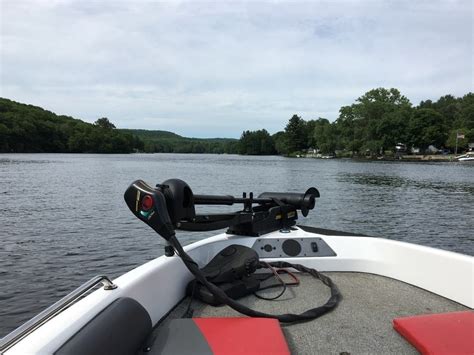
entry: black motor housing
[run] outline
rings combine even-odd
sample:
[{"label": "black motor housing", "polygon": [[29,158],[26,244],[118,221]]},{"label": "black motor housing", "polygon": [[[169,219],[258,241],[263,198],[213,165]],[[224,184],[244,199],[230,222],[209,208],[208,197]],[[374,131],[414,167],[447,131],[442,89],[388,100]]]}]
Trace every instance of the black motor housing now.
[{"label": "black motor housing", "polygon": [[257,252],[251,248],[234,244],[227,247],[221,251],[204,267],[201,270],[208,280],[215,283],[231,282],[235,280],[241,279],[245,276],[248,276],[254,272],[259,264],[259,257]]},{"label": "black motor housing", "polygon": [[195,218],[194,196],[192,191],[188,184],[182,180],[178,179],[170,179],[165,181],[160,185],[162,188],[166,199],[168,212],[172,222],[175,226],[182,220],[191,220]]},{"label": "black motor housing", "polygon": [[[259,265],[259,257],[256,251],[248,247],[234,244],[227,247],[221,251],[205,266],[201,270],[206,279],[219,287],[231,298],[236,299],[243,297],[258,290],[260,284],[259,280],[251,276]],[[187,285],[187,295],[193,295],[204,302],[213,305],[221,304],[212,293],[203,285],[194,279]]]}]

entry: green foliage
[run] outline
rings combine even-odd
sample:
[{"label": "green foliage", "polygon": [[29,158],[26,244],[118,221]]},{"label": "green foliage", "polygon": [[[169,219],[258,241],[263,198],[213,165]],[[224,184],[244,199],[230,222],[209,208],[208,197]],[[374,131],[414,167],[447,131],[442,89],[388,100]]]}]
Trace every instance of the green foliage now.
[{"label": "green foliage", "polygon": [[238,150],[239,154],[246,155],[271,155],[276,153],[275,146],[273,139],[268,132],[264,129],[260,130],[254,131],[244,131],[241,136],[238,146]]},{"label": "green foliage", "polygon": [[287,140],[286,144],[289,152],[295,152],[300,151],[307,148],[307,136],[305,130],[305,121],[295,114],[291,118],[285,128],[285,132]]},{"label": "green foliage", "polygon": [[461,104],[457,113],[456,112],[455,127],[464,127],[469,130],[474,130],[474,93],[469,93],[460,100]]},{"label": "green foliage", "polygon": [[120,129],[121,131],[138,136],[139,137],[143,140],[145,141],[149,140],[166,139],[176,139],[185,138],[179,135],[168,131],[159,130],[155,130],[133,129]]},{"label": "green foliage", "polygon": [[115,127],[106,117],[97,120],[95,125],[65,116],[59,116],[51,112],[35,106],[18,103],[4,98],[0,98],[0,152],[48,152],[55,153],[59,152],[96,153],[127,153],[137,150],[143,149],[143,144],[137,137],[114,129]]},{"label": "green foliage", "polygon": [[430,145],[441,147],[446,141],[448,134],[448,130],[446,129],[445,120],[442,114],[430,108],[417,108],[414,113],[409,125],[409,130],[408,130],[410,142],[411,144],[424,150]]},{"label": "green foliage", "polygon": [[467,147],[468,143],[473,141],[474,139],[474,130],[470,130],[463,128],[465,129],[452,129],[449,133],[448,138],[446,144],[447,147],[454,151],[456,146],[456,138],[458,133],[460,134],[464,134],[465,138],[461,138],[457,140],[458,151],[463,149]]},{"label": "green foliage", "polygon": [[353,115],[354,124],[354,139],[358,141],[360,145],[357,149],[368,150],[373,154],[393,148],[397,142],[406,140],[405,134],[411,114],[411,104],[407,98],[401,95],[397,89],[391,89],[378,88],[369,91],[355,101],[357,102],[351,106]]},{"label": "green foliage", "polygon": [[439,148],[448,147],[454,150],[456,138],[456,131],[464,133],[466,138],[458,140],[459,149],[465,149],[468,142],[474,142],[474,93],[469,93],[460,99],[450,95],[442,96],[439,100],[434,102],[430,100],[422,101],[415,109],[408,99],[396,89],[377,88],[369,91],[357,99],[352,105],[341,107],[337,120],[332,123],[325,119],[305,121],[295,114],[289,121],[284,134],[280,132],[278,137],[274,136],[276,150],[278,154],[294,155],[298,152],[310,147],[318,149],[322,154],[329,154],[337,152],[341,156],[392,154],[397,143],[403,143],[410,147],[415,147],[425,150],[430,144]]},{"label": "green foliage", "polygon": [[356,125],[355,120],[355,115],[354,110],[352,106],[344,106],[340,108],[340,112],[339,118],[335,121],[334,125],[336,125],[338,129],[339,134],[338,139],[338,145],[349,152],[353,155],[360,151],[363,144],[362,135],[363,137],[362,128],[358,125]]},{"label": "green foliage", "polygon": [[303,121],[304,123],[304,131],[306,135],[306,139],[305,139],[307,148],[313,148],[316,144],[314,133],[315,128],[318,120],[310,120],[308,121]]},{"label": "green foliage", "polygon": [[120,131],[132,134],[138,137],[144,142],[144,146],[143,150],[148,153],[191,153],[234,154],[238,153],[238,140],[235,139],[221,138],[201,139],[197,138],[186,138],[171,132],[158,130],[144,130],[122,129]]},{"label": "green foliage", "polygon": [[337,147],[337,129],[336,125],[332,125],[327,119],[321,118],[314,122],[313,137],[313,141],[316,147],[324,154],[333,154]]},{"label": "green foliage", "polygon": [[116,128],[115,125],[110,122],[108,118],[104,117],[97,119],[94,124],[102,128],[107,129],[114,129]]},{"label": "green foliage", "polygon": [[274,142],[276,153],[280,155],[288,155],[289,153],[287,142],[287,137],[285,132],[281,131],[280,131],[271,136]]}]

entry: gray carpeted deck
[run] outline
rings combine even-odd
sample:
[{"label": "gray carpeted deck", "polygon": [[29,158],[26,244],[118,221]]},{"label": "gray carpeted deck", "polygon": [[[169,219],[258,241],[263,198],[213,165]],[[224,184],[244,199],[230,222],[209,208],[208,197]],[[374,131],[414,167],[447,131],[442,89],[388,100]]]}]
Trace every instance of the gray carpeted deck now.
[{"label": "gray carpeted deck", "polygon": [[[330,313],[310,322],[282,326],[288,343],[293,354],[387,354],[416,354],[419,353],[392,328],[392,318],[414,315],[464,310],[468,308],[419,288],[388,278],[369,274],[332,272],[327,273],[339,287],[343,297],[337,309]],[[324,303],[329,296],[329,289],[320,282],[310,276],[298,274],[302,284],[293,288],[289,287],[284,296],[275,301],[264,301],[253,296],[249,296],[241,300],[247,306],[268,313],[278,314],[291,312],[298,313]],[[214,307],[193,301],[194,317],[225,317],[242,316],[226,306]],[[171,319],[182,317],[190,299],[184,299],[154,331],[159,331],[161,326]]]}]

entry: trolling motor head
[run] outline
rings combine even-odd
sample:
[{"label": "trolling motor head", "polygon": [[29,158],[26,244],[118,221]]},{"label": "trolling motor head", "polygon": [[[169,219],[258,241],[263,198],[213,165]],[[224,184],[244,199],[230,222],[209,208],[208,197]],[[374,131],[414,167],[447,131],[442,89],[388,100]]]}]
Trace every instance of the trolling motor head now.
[{"label": "trolling motor head", "polygon": [[182,180],[178,179],[170,179],[156,186],[162,190],[166,199],[167,207],[172,223],[176,226],[181,220],[192,220],[195,216],[194,196],[192,191],[188,184]]},{"label": "trolling motor head", "polygon": [[[265,192],[254,198],[251,192],[248,198],[245,193],[241,199],[232,196],[200,195],[194,195],[191,189],[187,183],[178,179],[169,179],[153,188],[141,180],[134,181],[126,191],[124,195],[125,200],[132,213],[151,227],[167,241],[175,234],[175,229],[194,231],[207,231],[230,227],[227,232],[232,234],[256,236],[280,229],[286,229],[296,224],[297,213],[299,209],[303,216],[307,216],[308,212],[315,207],[315,199],[320,196],[318,190],[313,187],[309,189],[303,194],[295,193]],[[244,204],[244,209],[233,213],[205,215],[198,215],[195,211],[195,205],[232,205],[238,203]]]},{"label": "trolling motor head", "polygon": [[175,235],[175,230],[169,215],[165,195],[161,188],[153,188],[140,179],[131,184],[124,194],[124,198],[129,208],[135,216],[147,224],[157,232],[161,236],[165,239],[168,240]]}]

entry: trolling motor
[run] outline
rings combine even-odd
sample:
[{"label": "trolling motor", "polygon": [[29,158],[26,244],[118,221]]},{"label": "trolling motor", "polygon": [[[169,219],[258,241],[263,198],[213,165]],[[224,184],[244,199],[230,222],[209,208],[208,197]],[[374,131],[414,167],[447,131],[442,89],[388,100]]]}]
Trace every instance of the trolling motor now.
[{"label": "trolling motor", "polygon": [[[170,179],[152,188],[140,179],[132,183],[125,193],[125,200],[131,211],[140,219],[149,225],[159,234],[167,240],[173,235],[175,229],[190,231],[207,231],[228,228],[227,233],[239,235],[257,236],[281,229],[287,229],[296,224],[298,209],[305,217],[315,206],[315,199],[320,196],[318,190],[312,186],[304,194],[292,193],[264,192],[255,198],[251,192],[248,198],[245,193],[239,198],[231,196],[207,195],[194,195],[188,184],[178,179]],[[196,214],[195,205],[233,205],[243,203],[244,209],[233,213],[217,214]]]},{"label": "trolling motor", "polygon": [[[167,256],[178,255],[195,278],[195,285],[199,285],[200,299],[211,304],[226,304],[235,310],[248,316],[275,318],[283,322],[294,322],[314,319],[336,307],[340,298],[340,293],[330,278],[304,266],[284,262],[268,263],[272,266],[280,268],[290,267],[302,272],[306,272],[320,280],[331,289],[331,295],[328,301],[322,306],[311,309],[301,314],[272,315],[250,309],[235,300],[258,289],[258,280],[252,277],[252,273],[261,266],[257,253],[250,248],[238,245],[232,245],[223,250],[207,265],[201,270],[198,265],[184,250],[175,235],[175,230],[206,231],[228,228],[227,233],[251,236],[256,236],[277,230],[285,230],[296,224],[298,209],[305,217],[315,206],[315,199],[319,197],[318,189],[312,187],[303,194],[265,192],[255,198],[251,192],[248,198],[244,192],[242,197],[207,195],[194,195],[187,183],[178,179],[169,179],[153,188],[140,179],[131,184],[124,194],[125,201],[134,215],[152,228],[169,243],[164,251]],[[196,214],[195,205],[231,205],[244,204],[244,209],[233,213],[219,214]]]}]

